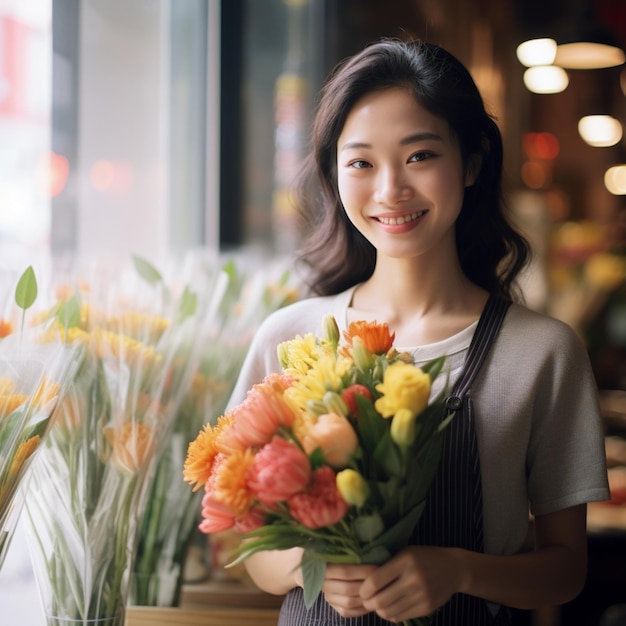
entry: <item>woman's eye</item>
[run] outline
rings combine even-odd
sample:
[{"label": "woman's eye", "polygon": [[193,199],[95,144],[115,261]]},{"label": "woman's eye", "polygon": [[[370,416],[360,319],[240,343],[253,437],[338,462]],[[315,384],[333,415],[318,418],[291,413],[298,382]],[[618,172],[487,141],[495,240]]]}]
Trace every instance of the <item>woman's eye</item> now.
[{"label": "woman's eye", "polygon": [[370,167],[370,165],[367,161],[361,160],[357,160],[350,163],[350,167],[352,167],[358,169],[362,169]]},{"label": "woman's eye", "polygon": [[414,154],[409,158],[408,162],[418,162],[426,160],[432,157],[433,156],[431,153],[427,152],[419,152]]}]

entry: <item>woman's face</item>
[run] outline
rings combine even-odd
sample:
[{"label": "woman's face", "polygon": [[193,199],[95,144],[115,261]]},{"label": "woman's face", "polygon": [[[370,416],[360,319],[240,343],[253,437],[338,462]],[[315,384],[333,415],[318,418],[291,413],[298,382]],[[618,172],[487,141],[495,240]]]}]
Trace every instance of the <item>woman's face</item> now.
[{"label": "woman's face", "polygon": [[337,169],[339,194],[348,218],[381,255],[397,258],[446,253],[456,254],[454,225],[461,209],[465,186],[473,183],[473,177],[465,172],[459,146],[446,121],[423,108],[406,89],[392,88],[368,94],[358,101],[348,115],[337,144]]}]

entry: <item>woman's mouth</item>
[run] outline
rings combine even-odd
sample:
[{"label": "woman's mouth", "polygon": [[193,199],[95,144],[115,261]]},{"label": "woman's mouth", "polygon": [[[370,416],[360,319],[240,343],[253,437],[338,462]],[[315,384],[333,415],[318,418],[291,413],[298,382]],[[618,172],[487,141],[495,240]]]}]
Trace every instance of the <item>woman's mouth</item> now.
[{"label": "woman's mouth", "polygon": [[413,221],[421,217],[428,212],[425,210],[413,213],[402,215],[395,217],[376,217],[375,219],[383,224],[388,225],[400,225],[408,223]]}]

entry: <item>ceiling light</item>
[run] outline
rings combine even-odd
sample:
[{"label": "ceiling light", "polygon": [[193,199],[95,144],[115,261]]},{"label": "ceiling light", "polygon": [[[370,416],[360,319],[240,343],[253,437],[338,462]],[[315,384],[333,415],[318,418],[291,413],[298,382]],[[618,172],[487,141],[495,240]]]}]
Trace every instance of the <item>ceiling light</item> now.
[{"label": "ceiling light", "polygon": [[605,186],[610,193],[614,195],[626,195],[626,165],[620,165],[618,166],[613,166],[606,171],[604,178]]},{"label": "ceiling light", "polygon": [[584,117],[579,120],[578,127],[579,133],[585,142],[590,145],[596,147],[607,147],[615,145],[621,140],[623,131],[620,121],[608,115],[590,115]]},{"label": "ceiling light", "polygon": [[522,43],[517,47],[516,52],[517,58],[523,66],[530,67],[544,65],[550,65],[554,62],[557,48],[557,44],[555,40],[550,38],[539,38],[528,40]]},{"label": "ceiling light", "polygon": [[611,32],[595,18],[590,4],[579,2],[574,15],[570,17],[568,22],[564,23],[556,38],[558,44],[554,63],[566,69],[594,69],[618,66],[624,63],[626,59],[624,52],[617,44]]},{"label": "ceiling light", "polygon": [[566,89],[569,83],[569,79],[566,72],[560,67],[551,65],[545,66],[537,66],[528,68],[524,73],[523,79],[526,86],[531,92],[543,94],[559,93]]}]

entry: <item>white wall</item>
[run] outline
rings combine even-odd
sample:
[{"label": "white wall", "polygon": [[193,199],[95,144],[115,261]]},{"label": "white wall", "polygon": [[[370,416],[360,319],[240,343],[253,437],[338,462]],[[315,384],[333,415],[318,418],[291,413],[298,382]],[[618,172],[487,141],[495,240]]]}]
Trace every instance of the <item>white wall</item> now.
[{"label": "white wall", "polygon": [[166,253],[168,244],[167,131],[169,92],[167,61],[169,57],[167,0],[83,0],[81,4],[80,33],[78,160],[79,165],[78,204],[78,253],[80,257],[139,255],[156,260]]}]

